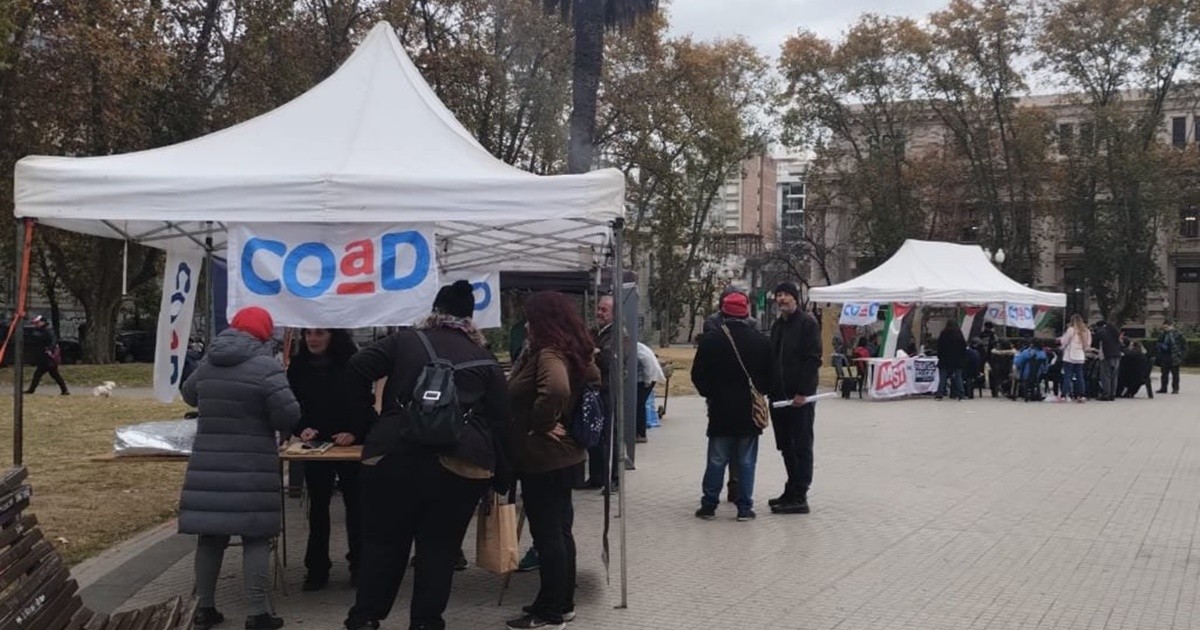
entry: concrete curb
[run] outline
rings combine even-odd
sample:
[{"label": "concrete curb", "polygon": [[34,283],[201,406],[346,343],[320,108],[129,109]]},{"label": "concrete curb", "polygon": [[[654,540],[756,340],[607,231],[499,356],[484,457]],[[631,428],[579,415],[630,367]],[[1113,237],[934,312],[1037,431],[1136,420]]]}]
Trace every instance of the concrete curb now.
[{"label": "concrete curb", "polygon": [[173,519],[158,526],[145,531],[73,567],[71,575],[79,583],[84,604],[96,612],[111,613],[194,549],[194,537],[177,534],[177,521]]}]

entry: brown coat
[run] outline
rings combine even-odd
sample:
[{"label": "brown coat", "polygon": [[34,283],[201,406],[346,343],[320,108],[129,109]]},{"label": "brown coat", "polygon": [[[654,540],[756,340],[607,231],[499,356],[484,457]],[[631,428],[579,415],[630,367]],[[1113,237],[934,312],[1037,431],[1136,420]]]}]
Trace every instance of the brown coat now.
[{"label": "brown coat", "polygon": [[572,383],[565,358],[557,349],[542,349],[535,354],[525,353],[514,367],[510,382],[510,390],[513,448],[518,473],[544,473],[569,467],[584,462],[587,452],[570,435],[557,439],[548,434],[557,423],[569,429],[572,411],[577,404],[585,384],[600,385],[600,369],[593,363],[589,365],[582,383]]}]

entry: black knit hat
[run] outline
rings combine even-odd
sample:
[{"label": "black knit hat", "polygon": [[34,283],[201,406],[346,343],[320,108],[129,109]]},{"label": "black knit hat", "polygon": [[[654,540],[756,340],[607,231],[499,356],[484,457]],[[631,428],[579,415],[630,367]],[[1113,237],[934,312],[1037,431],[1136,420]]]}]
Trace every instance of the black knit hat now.
[{"label": "black knit hat", "polygon": [[473,316],[475,302],[474,291],[470,283],[460,279],[452,284],[441,287],[433,303],[433,310],[436,312],[461,318],[469,318]]},{"label": "black knit hat", "polygon": [[773,294],[777,295],[780,293],[785,293],[791,295],[798,303],[800,300],[800,289],[794,284],[790,282],[784,282],[775,287]]}]

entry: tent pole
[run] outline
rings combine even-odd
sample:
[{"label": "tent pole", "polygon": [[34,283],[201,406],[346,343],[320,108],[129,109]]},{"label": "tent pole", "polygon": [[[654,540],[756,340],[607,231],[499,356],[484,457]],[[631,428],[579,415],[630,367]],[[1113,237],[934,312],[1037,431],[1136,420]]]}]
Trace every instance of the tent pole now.
[{"label": "tent pole", "polygon": [[207,234],[205,240],[205,252],[206,286],[208,313],[206,318],[207,322],[205,333],[205,353],[210,346],[215,335],[215,297],[213,277],[213,253],[212,222],[207,222]]},{"label": "tent pole", "polygon": [[612,278],[614,312],[613,317],[615,323],[617,340],[615,352],[615,375],[612,388],[615,400],[614,418],[616,447],[621,456],[617,458],[618,483],[620,488],[618,500],[620,518],[619,531],[621,564],[620,572],[621,592],[619,609],[627,608],[627,527],[628,515],[625,504],[628,488],[625,476],[626,469],[625,436],[625,402],[626,398],[624,372],[626,357],[623,331],[624,317],[624,281],[623,257],[624,237],[624,218],[617,218],[612,225],[614,236],[614,254]]},{"label": "tent pole", "polygon": [[14,286],[17,295],[14,306],[12,329],[14,333],[13,358],[13,460],[14,466],[21,466],[23,462],[23,390],[24,320],[23,286],[27,281],[27,274],[23,272],[25,240],[25,225],[18,219],[15,231],[15,260],[14,273],[17,281]]}]

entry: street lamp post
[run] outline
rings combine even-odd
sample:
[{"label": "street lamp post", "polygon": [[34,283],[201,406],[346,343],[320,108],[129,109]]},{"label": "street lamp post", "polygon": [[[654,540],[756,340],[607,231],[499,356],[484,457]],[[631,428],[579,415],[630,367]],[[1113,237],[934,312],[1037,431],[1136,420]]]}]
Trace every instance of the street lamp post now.
[{"label": "street lamp post", "polygon": [[[993,253],[988,248],[984,248],[984,253],[993,264],[1003,272],[1003,264],[1007,258],[1003,248],[999,248]],[[1007,322],[1007,318],[1005,318],[1005,324],[1003,328],[1004,337],[1008,338]]]}]

